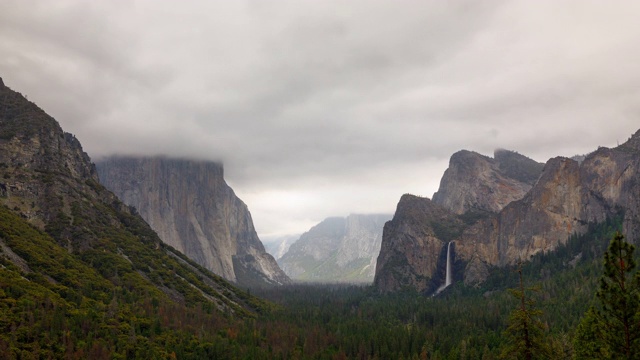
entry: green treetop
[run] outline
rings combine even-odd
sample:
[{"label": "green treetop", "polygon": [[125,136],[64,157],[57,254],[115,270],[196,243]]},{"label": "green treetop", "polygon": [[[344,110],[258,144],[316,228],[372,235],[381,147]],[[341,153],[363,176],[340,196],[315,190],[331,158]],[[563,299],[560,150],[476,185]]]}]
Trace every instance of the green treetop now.
[{"label": "green treetop", "polygon": [[633,255],[635,247],[624,240],[624,236],[618,232],[613,237],[607,251],[604,256],[604,266],[603,275],[600,280],[600,287],[596,294],[597,303],[584,317],[576,332],[575,345],[575,359],[637,359],[640,355],[640,320],[639,316],[640,304],[639,292],[640,288],[640,276],[635,272],[636,264]]}]

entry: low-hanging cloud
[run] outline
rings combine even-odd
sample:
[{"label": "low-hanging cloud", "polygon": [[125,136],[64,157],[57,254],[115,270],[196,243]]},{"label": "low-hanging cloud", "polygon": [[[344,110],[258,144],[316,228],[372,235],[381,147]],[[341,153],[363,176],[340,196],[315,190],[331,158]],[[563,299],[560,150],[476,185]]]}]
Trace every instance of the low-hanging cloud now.
[{"label": "low-hanging cloud", "polygon": [[436,189],[450,154],[463,148],[490,155],[495,147],[511,148],[542,162],[555,155],[571,156],[622,141],[637,130],[640,96],[638,4],[632,2],[548,1],[271,1],[159,1],[113,2],[9,0],[0,5],[0,74],[8,86],[27,95],[59,121],[65,130],[75,133],[93,158],[112,154],[169,155],[225,162],[227,179],[251,210],[259,233],[266,235],[303,231],[324,217],[359,212],[392,212],[400,195],[407,192],[430,196]]}]

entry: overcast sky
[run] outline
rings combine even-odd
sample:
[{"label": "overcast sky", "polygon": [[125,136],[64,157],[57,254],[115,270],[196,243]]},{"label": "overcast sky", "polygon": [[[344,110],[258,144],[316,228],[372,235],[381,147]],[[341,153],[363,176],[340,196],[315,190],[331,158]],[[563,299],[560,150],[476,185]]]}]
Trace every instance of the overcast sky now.
[{"label": "overcast sky", "polygon": [[510,148],[541,162],[558,155],[571,156],[624,141],[640,127],[640,1],[395,1],[350,0],[278,1],[257,0],[193,1],[56,1],[1,0],[0,5],[0,74],[6,85],[26,95],[61,123],[64,130],[75,134],[93,159],[112,154],[168,155],[224,162],[226,180],[249,207],[262,240],[278,235],[303,232],[328,216],[345,216],[351,213],[392,213],[403,192],[432,197],[452,153],[463,148],[492,156],[494,148]]}]

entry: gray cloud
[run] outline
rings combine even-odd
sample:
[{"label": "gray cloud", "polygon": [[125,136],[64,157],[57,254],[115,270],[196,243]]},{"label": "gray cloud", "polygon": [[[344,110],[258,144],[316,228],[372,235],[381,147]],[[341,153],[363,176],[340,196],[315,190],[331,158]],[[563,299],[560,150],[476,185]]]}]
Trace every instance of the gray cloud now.
[{"label": "gray cloud", "polygon": [[185,156],[224,162],[228,181],[250,208],[261,235],[303,231],[327,216],[361,212],[392,212],[400,195],[406,192],[429,196],[435,191],[452,152],[464,148],[490,155],[496,147],[510,148],[544,162],[551,156],[587,153],[599,145],[612,146],[637,130],[640,98],[638,4],[630,2],[550,1],[282,1],[138,1],[134,2],[40,1],[6,0],[0,6],[0,73],[6,84],[29,97],[57,119],[66,130],[76,134],[92,157],[121,153]]}]

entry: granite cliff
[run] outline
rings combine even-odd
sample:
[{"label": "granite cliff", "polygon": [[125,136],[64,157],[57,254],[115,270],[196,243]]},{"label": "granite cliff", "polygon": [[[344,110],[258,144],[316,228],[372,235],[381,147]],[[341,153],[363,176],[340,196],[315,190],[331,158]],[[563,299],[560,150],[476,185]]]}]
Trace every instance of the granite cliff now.
[{"label": "granite cliff", "polygon": [[393,219],[384,225],[383,236],[381,247],[377,262],[374,284],[377,288],[385,292],[412,289],[422,292],[431,292],[439,286],[434,282],[435,278],[443,279],[441,253],[447,242],[457,238],[464,223],[458,215],[426,198],[405,194],[400,199]]},{"label": "granite cliff", "polygon": [[278,261],[285,272],[294,280],[318,282],[371,282],[375,274],[376,257],[379,252],[382,238],[382,229],[385,222],[390,219],[391,215],[360,215],[352,214],[345,218],[335,217],[326,219],[312,228],[301,236]]},{"label": "granite cliff", "polygon": [[433,195],[433,202],[441,205],[457,214],[461,214],[471,211],[482,211],[497,212],[513,201],[521,199],[532,187],[542,171],[544,165],[517,153],[506,150],[500,149],[495,151],[493,159],[474,152],[463,150],[456,153],[451,157],[449,166],[442,177],[439,190]]},{"label": "granite cliff", "polygon": [[162,240],[206,268],[223,277],[244,286],[281,285],[290,281],[271,255],[266,252],[256,233],[248,208],[236,195],[224,180],[222,165],[218,163],[156,157],[110,157],[96,162],[100,181],[126,204],[134,207],[158,234]]},{"label": "granite cliff", "polygon": [[0,205],[2,212],[0,219],[0,268],[2,275],[20,279],[29,276],[28,285],[21,293],[35,296],[47,291],[51,299],[61,299],[58,306],[82,312],[75,304],[90,304],[95,311],[102,312],[110,301],[118,296],[120,301],[126,296],[129,303],[155,300],[175,307],[199,305],[232,313],[244,313],[253,307],[251,297],[230,285],[227,281],[198,266],[173,249],[163,244],[144,220],[99,183],[97,171],[76,137],[63,131],[58,122],[20,94],[5,86],[0,78]]},{"label": "granite cliff", "polygon": [[[526,193],[516,196],[512,186],[505,186],[505,179],[518,180],[514,175],[496,174],[496,168],[487,160],[468,152],[462,153],[468,164],[462,164],[460,153],[455,154],[451,162],[454,170],[445,175],[437,196],[440,208],[429,199],[403,195],[392,221],[386,225],[374,284],[382,291],[393,291],[403,287],[428,292],[442,282],[442,252],[448,240],[455,243],[455,279],[473,285],[483,282],[491,267],[498,267],[529,259],[532,255],[542,251],[552,251],[560,244],[565,243],[572,233],[585,233],[589,223],[599,223],[610,217],[624,215],[623,228],[628,239],[635,241],[640,233],[640,185],[638,181],[640,168],[640,130],[625,143],[613,149],[601,148],[586,156],[582,162],[560,157],[550,159],[537,177],[533,171],[525,172],[521,167],[532,169],[530,161],[521,161],[511,170],[511,174],[521,172],[529,174],[529,180],[536,178]],[[433,226],[436,214],[448,224],[446,233],[438,235]],[[499,207],[501,199],[514,199]],[[445,178],[452,180],[453,184],[448,184]],[[460,169],[471,169],[468,174]],[[494,185],[487,179],[495,179]],[[480,175],[476,169],[483,169]]]},{"label": "granite cliff", "polygon": [[270,254],[278,261],[289,249],[292,244],[300,238],[300,234],[289,234],[291,235],[286,235],[274,237],[264,241],[265,250]]}]

